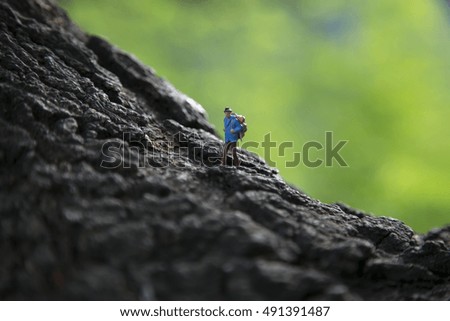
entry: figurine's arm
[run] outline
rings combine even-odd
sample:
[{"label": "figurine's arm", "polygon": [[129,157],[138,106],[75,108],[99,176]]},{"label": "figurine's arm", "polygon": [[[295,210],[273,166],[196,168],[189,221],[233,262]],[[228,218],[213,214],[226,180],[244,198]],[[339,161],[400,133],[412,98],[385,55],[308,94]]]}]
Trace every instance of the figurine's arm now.
[{"label": "figurine's arm", "polygon": [[235,121],[233,127],[231,131],[231,133],[237,133],[241,131],[242,129],[242,127],[240,123],[238,122],[240,121]]}]

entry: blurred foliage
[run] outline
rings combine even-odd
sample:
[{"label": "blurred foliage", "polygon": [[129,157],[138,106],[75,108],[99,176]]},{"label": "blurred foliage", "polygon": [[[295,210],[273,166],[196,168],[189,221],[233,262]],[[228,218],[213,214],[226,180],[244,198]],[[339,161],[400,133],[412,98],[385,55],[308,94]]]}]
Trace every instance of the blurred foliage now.
[{"label": "blurred foliage", "polygon": [[[327,202],[340,201],[376,214],[397,217],[420,232],[450,223],[449,117],[450,97],[450,74],[449,11],[444,1],[430,1],[380,0],[376,1],[344,0],[327,1],[303,0],[270,1],[212,0],[66,0],[61,2],[72,18],[88,32],[102,36],[156,69],[157,73],[203,105],[208,112],[210,120],[222,135],[223,106],[229,106],[246,115],[249,129],[245,139],[261,142],[268,131],[277,142],[294,141],[294,149],[287,150],[283,158],[273,151],[271,156],[286,179],[314,197]],[[338,166],[311,168],[302,165],[287,169],[283,162],[293,159],[293,153],[300,151],[305,142],[315,140],[324,143],[325,131],[333,131],[335,142],[340,139],[349,141],[341,153],[349,167]],[[323,150],[309,157],[323,157]],[[263,155],[262,149],[252,150]]]}]

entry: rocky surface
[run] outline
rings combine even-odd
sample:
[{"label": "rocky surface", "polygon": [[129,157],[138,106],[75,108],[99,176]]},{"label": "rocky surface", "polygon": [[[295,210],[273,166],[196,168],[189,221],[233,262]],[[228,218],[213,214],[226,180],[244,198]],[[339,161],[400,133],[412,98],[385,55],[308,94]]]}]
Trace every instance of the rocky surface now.
[{"label": "rocky surface", "polygon": [[241,300],[298,300],[407,299],[450,300],[450,226],[420,236],[400,221],[385,217],[374,217],[340,204],[322,204],[287,184],[260,158],[243,150],[238,151],[244,161],[240,169],[217,166],[222,144],[207,120],[203,108],[157,76],[152,70],[100,38],[84,34],[67,17],[65,13],[49,0],[0,0],[0,299],[84,299]]}]

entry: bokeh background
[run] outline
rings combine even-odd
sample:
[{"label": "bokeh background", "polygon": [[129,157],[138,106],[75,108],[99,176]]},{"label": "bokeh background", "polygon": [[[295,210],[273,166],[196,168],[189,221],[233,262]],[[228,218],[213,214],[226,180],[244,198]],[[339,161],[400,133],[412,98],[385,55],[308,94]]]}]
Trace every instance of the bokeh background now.
[{"label": "bokeh background", "polygon": [[[375,1],[345,0],[322,1],[312,0],[146,0],[60,0],[61,4],[85,31],[102,36],[154,68],[158,74],[204,106],[218,132],[222,135],[223,107],[229,106],[246,116],[249,129],[245,139],[261,142],[268,132],[276,142],[292,141],[295,145],[282,156],[273,151],[271,155],[284,178],[312,196],[326,202],[341,201],[374,214],[394,217],[402,220],[419,232],[450,223],[450,152],[449,148],[450,122],[450,8],[445,0],[379,0]],[[330,167],[309,168],[302,164],[294,168],[286,168],[285,162],[293,159],[293,152],[300,152],[304,143],[315,140],[324,144],[326,131],[333,131],[335,140],[349,140],[340,153],[349,166],[341,167],[336,162]],[[324,157],[323,150],[310,155],[311,159]],[[263,149],[249,149],[263,155]]]}]

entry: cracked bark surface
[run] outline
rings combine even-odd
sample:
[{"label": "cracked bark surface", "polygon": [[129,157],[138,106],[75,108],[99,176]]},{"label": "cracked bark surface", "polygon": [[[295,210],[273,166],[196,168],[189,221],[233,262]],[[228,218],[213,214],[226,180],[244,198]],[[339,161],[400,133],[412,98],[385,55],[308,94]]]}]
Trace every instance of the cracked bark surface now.
[{"label": "cracked bark surface", "polygon": [[[260,158],[244,150],[239,150],[243,163],[240,169],[216,166],[221,154],[222,143],[207,120],[202,107],[156,75],[153,70],[100,38],[83,33],[69,20],[64,12],[50,0],[0,0],[0,298],[6,300],[24,299],[207,300],[360,300],[450,299],[450,226],[442,227],[420,236],[400,221],[385,217],[374,217],[341,204],[323,204],[289,185]],[[100,164],[117,165],[110,161],[119,152],[125,155],[124,165],[108,169]]]}]

